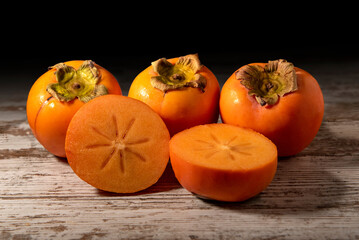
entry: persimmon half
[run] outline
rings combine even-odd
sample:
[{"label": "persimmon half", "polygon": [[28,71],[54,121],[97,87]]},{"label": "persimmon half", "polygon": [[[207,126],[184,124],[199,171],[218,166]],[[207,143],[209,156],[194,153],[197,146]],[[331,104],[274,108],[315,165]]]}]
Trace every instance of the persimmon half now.
[{"label": "persimmon half", "polygon": [[319,85],[315,78],[310,74],[304,70],[294,66],[293,64],[281,59],[264,63],[254,63],[243,66],[231,75],[222,88],[220,99],[220,111],[223,122],[242,127],[250,128],[261,133],[273,141],[277,147],[279,156],[289,156],[294,155],[300,152],[310,144],[319,130],[323,118],[324,110],[324,104],[323,95]]},{"label": "persimmon half", "polygon": [[200,125],[183,131],[173,136],[170,142],[170,154],[171,164],[176,177],[182,186],[191,192],[201,197],[222,201],[228,201],[233,202],[246,200],[262,192],[271,182],[275,175],[277,167],[277,150],[275,145],[267,138],[261,134],[250,129],[246,129],[227,124],[209,124],[205,125]]},{"label": "persimmon half", "polygon": [[154,62],[137,76],[132,83],[129,92],[128,96],[139,100],[147,104],[162,117],[172,135],[178,132],[196,125],[217,122],[219,115],[219,103],[220,88],[216,77],[209,69],[201,64],[197,54],[193,54],[182,57],[169,59],[162,58]]},{"label": "persimmon half", "polygon": [[109,94],[104,96],[97,97],[86,104],[75,114],[71,121],[67,131],[65,148],[67,157],[69,164],[74,171],[80,178],[96,188],[107,191],[119,193],[130,193],[140,191],[156,183],[163,173],[169,160],[169,144],[170,136],[166,126],[160,116],[156,113],[147,105],[137,100],[123,96]]},{"label": "persimmon half", "polygon": [[62,157],[66,157],[65,150],[65,138],[67,129],[71,119],[81,106],[93,98],[110,93],[122,95],[121,88],[115,77],[109,71],[89,60],[84,61],[79,60],[56,64],[52,67],[35,81],[28,95],[26,110],[27,110],[27,118],[31,129],[34,135],[37,139],[48,151],[57,156]]}]

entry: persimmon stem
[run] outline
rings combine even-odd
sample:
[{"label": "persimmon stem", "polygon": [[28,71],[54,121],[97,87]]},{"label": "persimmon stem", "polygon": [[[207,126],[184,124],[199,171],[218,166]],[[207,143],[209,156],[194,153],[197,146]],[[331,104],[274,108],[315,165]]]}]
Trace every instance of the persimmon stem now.
[{"label": "persimmon stem", "polygon": [[236,73],[236,78],[240,80],[241,84],[249,90],[248,94],[255,97],[256,101],[262,106],[268,105],[272,105],[276,104],[279,99],[279,97],[283,97],[285,94],[296,91],[298,89],[297,82],[297,78],[293,64],[283,59],[281,59],[274,61],[269,61],[265,68],[258,65],[246,65],[238,70]]},{"label": "persimmon stem", "polygon": [[186,87],[199,88],[203,93],[207,83],[205,78],[198,72],[202,67],[197,54],[193,54],[181,57],[180,57],[176,64],[173,65],[164,58],[162,58],[152,63],[153,71],[159,75],[151,77],[151,85],[165,93],[170,90],[182,89]]},{"label": "persimmon stem", "polygon": [[93,61],[87,59],[77,70],[72,67],[62,63],[57,64],[50,68],[56,69],[55,74],[57,82],[56,83],[52,83],[47,86],[47,91],[54,97],[58,100],[68,102],[74,100],[77,96],[81,101],[86,102],[98,96],[104,95],[108,93],[107,88],[103,85],[99,85],[98,83],[101,77],[99,72]]}]

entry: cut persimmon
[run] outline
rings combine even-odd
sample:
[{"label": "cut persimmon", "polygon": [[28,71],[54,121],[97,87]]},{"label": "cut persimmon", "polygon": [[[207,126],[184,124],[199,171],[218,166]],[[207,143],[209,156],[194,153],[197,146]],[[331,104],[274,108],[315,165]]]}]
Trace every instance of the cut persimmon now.
[{"label": "cut persimmon", "polygon": [[277,167],[277,150],[275,145],[266,137],[250,129],[246,129],[226,124],[209,124],[205,125],[200,125],[183,131],[175,135],[170,142],[170,157],[173,170],[177,179],[184,188],[193,193],[203,197],[221,201],[243,201],[252,197],[263,191],[270,183],[274,177]]},{"label": "cut persimmon", "polygon": [[116,95],[105,95],[94,99],[83,106],[74,116],[69,125],[66,137],[65,149],[69,164],[77,175],[83,180],[96,188],[107,191],[119,193],[130,193],[139,191],[147,188],[156,183],[164,171],[169,160],[169,142],[170,136],[165,124],[159,115],[152,110],[149,106],[137,100],[122,96]]}]

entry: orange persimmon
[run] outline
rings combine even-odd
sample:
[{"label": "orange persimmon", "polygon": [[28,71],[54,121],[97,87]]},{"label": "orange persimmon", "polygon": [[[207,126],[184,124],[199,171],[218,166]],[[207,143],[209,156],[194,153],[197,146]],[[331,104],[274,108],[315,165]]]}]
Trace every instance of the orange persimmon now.
[{"label": "orange persimmon", "polygon": [[242,127],[250,128],[261,133],[273,141],[277,147],[279,156],[287,156],[294,155],[300,152],[309,145],[316,135],[320,127],[323,118],[324,110],[324,102],[322,92],[318,83],[312,75],[305,71],[284,60],[280,59],[266,63],[253,63],[242,67],[232,74],[225,83],[222,89],[220,99],[220,111],[223,122]]},{"label": "orange persimmon", "polygon": [[159,114],[167,125],[171,135],[173,135],[178,132],[196,125],[217,122],[219,115],[219,99],[220,89],[219,84],[214,74],[206,67],[201,64],[196,54],[178,58],[168,59],[162,58],[154,62],[137,76],[132,83],[129,92],[128,96],[139,100],[147,104]]},{"label": "orange persimmon", "polygon": [[65,148],[69,165],[80,178],[91,185],[102,190],[119,193],[130,193],[140,191],[156,183],[164,171],[169,160],[169,144],[170,136],[165,124],[158,114],[153,111],[149,106],[137,100],[128,97],[116,95],[106,95],[95,98],[85,105],[75,114],[70,123],[67,131]]},{"label": "orange persimmon", "polygon": [[107,70],[90,60],[84,61],[77,60],[57,64],[37,79],[30,91],[28,96],[26,109],[27,111],[27,118],[31,129],[34,135],[37,139],[48,151],[57,156],[62,157],[66,157],[64,148],[65,144],[65,137],[68,125],[71,119],[78,109],[91,99],[95,97],[109,93],[114,94],[122,94],[121,89],[115,77]]},{"label": "orange persimmon", "polygon": [[243,201],[252,197],[263,191],[270,183],[274,177],[277,167],[277,150],[275,145],[268,139],[262,135],[250,129],[246,129],[226,124],[208,124],[206,125],[200,125],[183,131],[173,136],[170,142],[170,156],[172,167],[176,177],[182,186],[189,191],[203,197],[223,201]]}]

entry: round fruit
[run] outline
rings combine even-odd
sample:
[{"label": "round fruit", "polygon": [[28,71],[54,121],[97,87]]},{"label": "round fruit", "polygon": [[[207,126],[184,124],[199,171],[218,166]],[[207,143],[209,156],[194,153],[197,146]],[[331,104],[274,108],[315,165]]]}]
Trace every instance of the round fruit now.
[{"label": "round fruit", "polygon": [[220,111],[223,122],[242,127],[250,128],[261,133],[273,141],[277,147],[279,156],[287,156],[294,155],[300,152],[309,145],[316,135],[320,127],[323,118],[324,110],[324,102],[322,92],[317,82],[312,75],[305,71],[284,60],[281,59],[276,61],[270,61],[267,63],[255,63],[244,66],[231,75],[222,88],[220,99]]},{"label": "round fruit", "polygon": [[62,157],[66,157],[64,146],[65,146],[65,137],[68,125],[73,116],[81,106],[95,97],[110,93],[113,94],[121,94],[121,89],[115,77],[105,69],[90,60],[85,61],[71,61],[57,64],[39,78],[33,85],[28,96],[26,109],[27,111],[27,118],[31,129],[34,135],[37,139],[48,151],[57,156]]},{"label": "round fruit", "polygon": [[203,197],[223,201],[243,201],[252,197],[258,194],[268,186],[274,177],[277,166],[277,150],[275,145],[268,139],[255,131],[226,124],[210,124],[197,126],[183,131],[175,135],[170,142],[170,156],[172,167],[176,177],[182,186],[191,192]]},{"label": "round fruit", "polygon": [[169,158],[169,143],[170,135],[162,119],[147,105],[137,100],[128,97],[116,95],[106,95],[95,98],[81,108],[73,117],[68,128],[65,148],[68,161],[71,167],[80,178],[96,188],[107,191],[119,193],[130,193],[140,191],[156,183],[166,168]]},{"label": "round fruit", "polygon": [[188,55],[180,58],[167,59],[162,58],[152,63],[152,65],[140,73],[134,80],[130,88],[128,96],[139,100],[147,104],[159,114],[167,125],[171,135],[183,130],[200,124],[213,123],[218,121],[219,113],[219,108],[218,104],[220,91],[219,84],[213,73],[206,67],[201,64],[197,55]]}]

